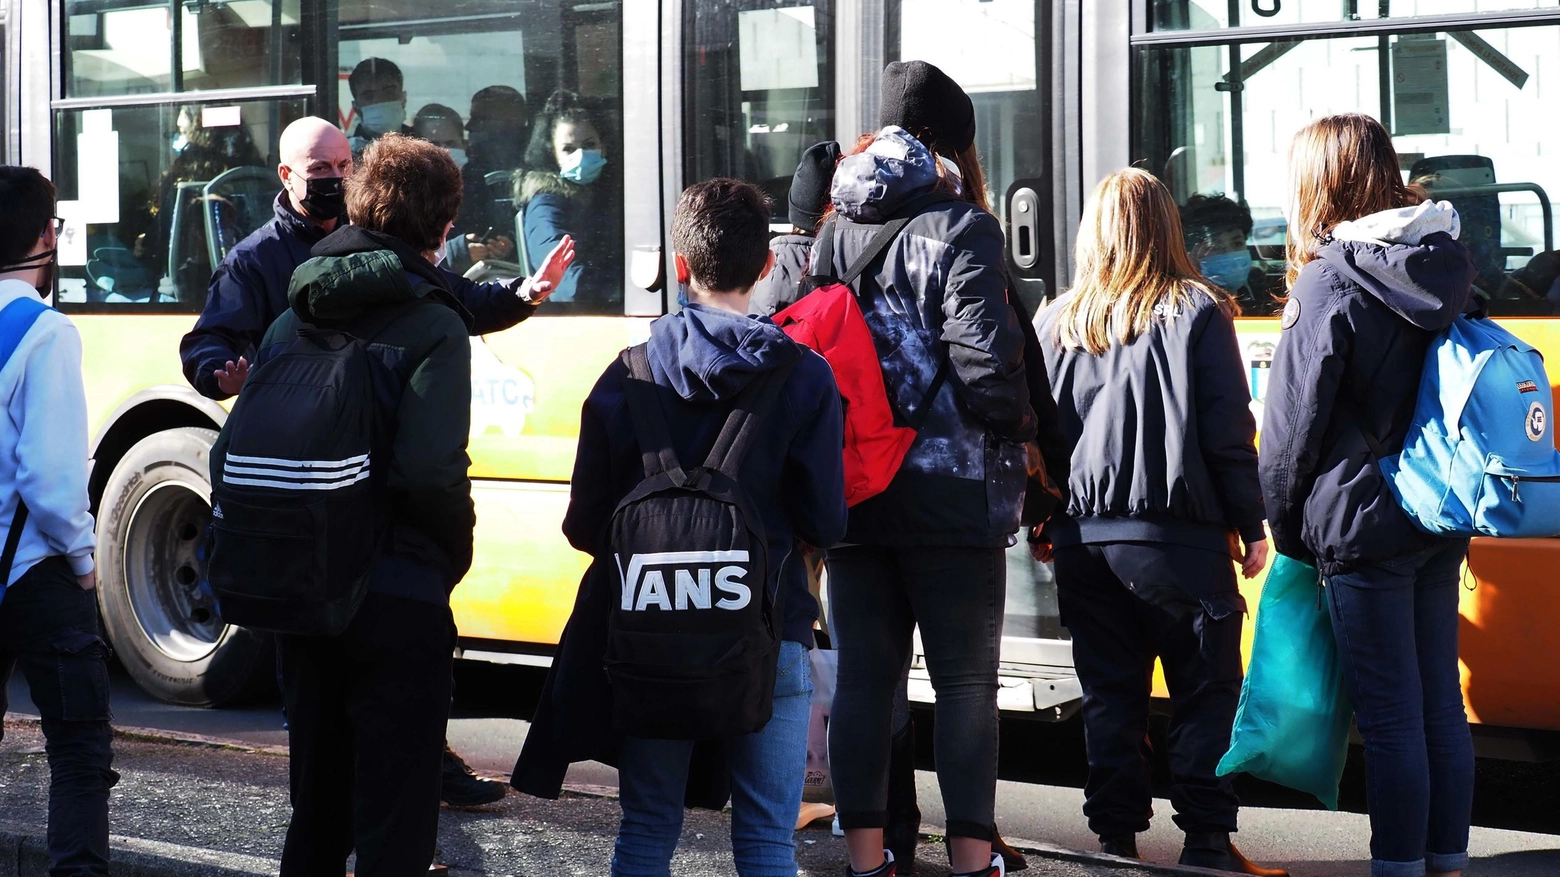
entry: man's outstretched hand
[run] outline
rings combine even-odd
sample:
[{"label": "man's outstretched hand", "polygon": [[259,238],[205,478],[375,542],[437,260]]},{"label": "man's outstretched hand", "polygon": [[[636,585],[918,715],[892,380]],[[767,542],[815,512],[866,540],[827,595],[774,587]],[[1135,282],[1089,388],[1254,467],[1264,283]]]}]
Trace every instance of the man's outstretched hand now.
[{"label": "man's outstretched hand", "polygon": [[216,369],[214,375],[220,390],[228,396],[234,396],[239,393],[246,379],[250,369],[249,363],[241,355],[236,364],[232,361],[226,362],[225,367]]},{"label": "man's outstretched hand", "polygon": [[575,259],[576,254],[574,242],[571,236],[565,235],[541,263],[533,275],[527,279],[528,295],[531,301],[537,303],[544,301],[556,290],[564,275]]}]

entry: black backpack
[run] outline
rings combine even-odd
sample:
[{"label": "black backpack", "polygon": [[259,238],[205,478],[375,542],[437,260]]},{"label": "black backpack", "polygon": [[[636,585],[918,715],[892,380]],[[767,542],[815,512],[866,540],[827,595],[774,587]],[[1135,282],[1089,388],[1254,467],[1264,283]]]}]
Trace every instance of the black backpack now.
[{"label": "black backpack", "polygon": [[369,573],[389,520],[385,492],[401,377],[368,349],[372,337],[414,305],[376,314],[354,334],[337,328],[300,327],[296,337],[255,368],[248,378],[211,454],[212,521],[208,579],[223,621],[243,627],[296,635],[338,635],[348,626],[366,593]]},{"label": "black backpack", "polygon": [[776,580],[763,524],[738,480],[739,469],[789,374],[789,366],[754,379],[738,396],[702,467],[684,469],[677,458],[654,382],[644,344],[627,349],[622,357],[630,372],[624,386],[643,460],[645,479],[618,504],[611,522],[610,538],[620,578],[620,597],[609,616],[606,670],[612,686],[615,727],[628,736],[668,739],[719,739],[757,732],[770,720],[781,631],[780,607],[769,583]]}]

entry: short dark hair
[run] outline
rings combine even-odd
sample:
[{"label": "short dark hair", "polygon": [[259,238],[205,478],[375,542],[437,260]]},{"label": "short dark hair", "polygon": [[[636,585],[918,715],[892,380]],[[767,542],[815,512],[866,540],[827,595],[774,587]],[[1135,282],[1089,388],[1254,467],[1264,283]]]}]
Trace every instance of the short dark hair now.
[{"label": "short dark hair", "polygon": [[369,145],[355,173],[345,181],[345,194],[348,216],[353,224],[396,237],[420,251],[436,250],[443,245],[446,226],[456,218],[462,199],[462,183],[459,169],[446,150],[414,137],[391,132]]},{"label": "short dark hair", "polygon": [[750,288],[759,278],[768,260],[770,201],[762,191],[750,183],[728,178],[716,178],[687,187],[675,207],[671,233],[674,250],[686,259],[693,282],[710,291],[727,292]]},{"label": "short dark hair", "polygon": [[1253,219],[1249,209],[1221,194],[1206,195],[1200,193],[1192,195],[1180,209],[1181,220],[1185,237],[1190,241],[1196,241],[1225,230],[1239,229],[1248,238],[1253,230]]},{"label": "short dark hair", "polygon": [[349,89],[355,99],[366,80],[392,79],[399,85],[404,85],[403,73],[398,66],[389,60],[381,58],[367,58],[358,63],[349,75]]},{"label": "short dark hair", "polygon": [[6,205],[4,210],[0,210],[0,266],[11,265],[23,260],[34,248],[52,220],[56,207],[56,187],[35,168],[16,166],[0,166],[0,204]]}]

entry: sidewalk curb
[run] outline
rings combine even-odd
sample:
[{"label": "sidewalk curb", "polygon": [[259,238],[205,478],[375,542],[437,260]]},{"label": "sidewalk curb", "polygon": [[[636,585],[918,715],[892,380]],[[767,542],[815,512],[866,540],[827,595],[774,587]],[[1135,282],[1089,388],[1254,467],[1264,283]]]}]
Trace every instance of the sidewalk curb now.
[{"label": "sidewalk curb", "polygon": [[[110,839],[112,869],[116,877],[274,877],[279,871],[280,861],[242,854],[221,852],[163,842],[113,835]],[[9,824],[0,824],[0,877],[46,877],[49,865],[47,849],[41,832]]]}]

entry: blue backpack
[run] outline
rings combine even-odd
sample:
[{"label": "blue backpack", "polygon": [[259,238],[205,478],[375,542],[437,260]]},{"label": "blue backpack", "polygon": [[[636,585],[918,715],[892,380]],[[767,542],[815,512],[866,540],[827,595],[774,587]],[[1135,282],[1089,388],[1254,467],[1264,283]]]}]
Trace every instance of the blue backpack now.
[{"label": "blue backpack", "polygon": [[[13,300],[0,311],[0,370],[4,367],[39,317],[50,308],[39,300],[24,296]],[[0,555],[0,600],[3,598],[29,513],[26,503],[18,498],[17,506]]]},{"label": "blue backpack", "polygon": [[1372,443],[1383,474],[1400,505],[1420,529],[1447,536],[1546,537],[1560,535],[1560,456],[1551,433],[1552,391],[1538,350],[1488,319],[1460,317],[1434,339],[1428,351],[1412,424],[1400,455],[1385,456]]}]

